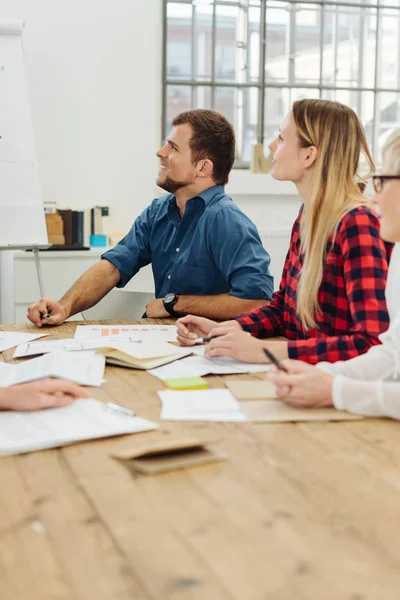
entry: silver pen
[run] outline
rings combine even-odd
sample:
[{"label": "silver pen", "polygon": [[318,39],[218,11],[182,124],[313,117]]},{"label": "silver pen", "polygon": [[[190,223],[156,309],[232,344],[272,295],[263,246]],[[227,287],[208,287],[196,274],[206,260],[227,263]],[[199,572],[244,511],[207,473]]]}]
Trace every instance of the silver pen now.
[{"label": "silver pen", "polygon": [[119,405],[112,402],[107,402],[105,405],[106,409],[117,412],[123,414],[127,416],[135,416],[135,412],[132,410],[128,408]]}]

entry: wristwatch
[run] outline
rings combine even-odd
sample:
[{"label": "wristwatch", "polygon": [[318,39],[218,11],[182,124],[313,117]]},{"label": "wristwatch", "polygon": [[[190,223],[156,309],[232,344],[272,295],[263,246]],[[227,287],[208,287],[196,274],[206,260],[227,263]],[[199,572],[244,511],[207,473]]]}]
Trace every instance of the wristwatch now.
[{"label": "wristwatch", "polygon": [[165,309],[171,316],[176,317],[181,316],[179,312],[178,314],[174,309],[174,307],[178,301],[179,297],[179,295],[175,293],[171,292],[166,295],[163,299],[163,304]]}]

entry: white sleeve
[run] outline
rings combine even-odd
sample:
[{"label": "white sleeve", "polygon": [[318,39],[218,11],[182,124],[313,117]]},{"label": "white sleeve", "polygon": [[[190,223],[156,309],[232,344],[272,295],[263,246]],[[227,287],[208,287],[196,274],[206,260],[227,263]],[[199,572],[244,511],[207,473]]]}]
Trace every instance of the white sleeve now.
[{"label": "white sleeve", "polygon": [[317,364],[317,367],[324,371],[336,376],[342,376],[359,380],[373,381],[379,379],[386,379],[392,376],[395,365],[395,360],[391,348],[385,345],[373,346],[366,354],[365,354],[346,361],[340,361],[333,363],[322,362]]},{"label": "white sleeve", "polygon": [[382,416],[400,419],[400,381],[387,381],[377,380],[373,382],[369,381],[363,381],[340,376],[334,378],[332,395],[334,404],[337,409],[346,410],[353,413],[369,416]]}]

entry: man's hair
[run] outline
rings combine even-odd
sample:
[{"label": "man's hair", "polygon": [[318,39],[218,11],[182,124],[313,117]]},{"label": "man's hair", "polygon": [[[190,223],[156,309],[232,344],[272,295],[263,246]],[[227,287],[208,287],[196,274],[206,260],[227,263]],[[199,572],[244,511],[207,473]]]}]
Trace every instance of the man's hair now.
[{"label": "man's hair", "polygon": [[191,127],[193,131],[189,144],[191,151],[193,164],[204,159],[209,159],[213,164],[213,171],[212,178],[216,184],[226,184],[235,159],[235,134],[232,126],[222,114],[212,110],[199,109],[182,112],[172,120],[172,127],[188,123]]}]

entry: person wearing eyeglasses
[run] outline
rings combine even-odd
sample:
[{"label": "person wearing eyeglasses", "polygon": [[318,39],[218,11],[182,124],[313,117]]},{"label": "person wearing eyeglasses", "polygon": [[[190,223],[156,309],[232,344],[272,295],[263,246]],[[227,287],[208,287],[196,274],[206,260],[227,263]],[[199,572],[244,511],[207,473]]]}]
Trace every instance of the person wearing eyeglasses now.
[{"label": "person wearing eyeglasses", "polygon": [[379,206],[381,217],[381,237],[387,241],[396,242],[391,259],[387,283],[386,294],[390,318],[390,328],[379,337],[383,345],[375,346],[362,356],[333,364],[322,362],[315,367],[296,361],[282,361],[289,373],[274,370],[268,377],[276,384],[279,397],[289,404],[298,407],[322,407],[334,405],[338,409],[343,409],[354,413],[372,416],[384,416],[399,419],[400,415],[400,220],[400,130],[396,130],[387,140],[383,149],[383,173],[373,177],[375,193],[373,202]]},{"label": "person wearing eyeglasses", "polygon": [[[379,236],[379,219],[370,201],[360,190],[359,164],[362,153],[372,173],[374,165],[361,123],[352,109],[340,103],[317,99],[304,99],[294,103],[291,113],[284,120],[277,139],[270,144],[273,155],[272,177],[278,180],[287,180],[295,183],[303,203],[293,229],[279,289],[268,306],[264,306],[220,324],[191,315],[177,321],[179,342],[184,345],[192,345],[196,337],[216,336],[207,345],[205,355],[211,357],[222,355],[253,363],[269,362],[263,348],[269,349],[278,359],[291,358],[314,364],[323,361],[333,362],[349,359],[364,353],[372,346],[379,344],[379,335],[388,328],[389,320],[384,293],[390,251]],[[267,341],[273,336],[284,336],[288,341]]]}]

